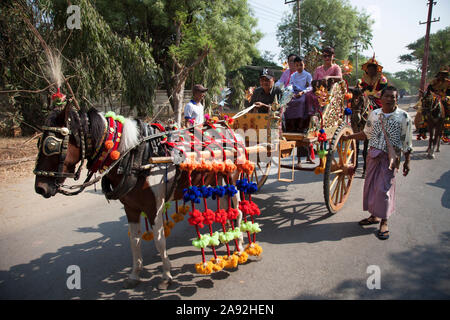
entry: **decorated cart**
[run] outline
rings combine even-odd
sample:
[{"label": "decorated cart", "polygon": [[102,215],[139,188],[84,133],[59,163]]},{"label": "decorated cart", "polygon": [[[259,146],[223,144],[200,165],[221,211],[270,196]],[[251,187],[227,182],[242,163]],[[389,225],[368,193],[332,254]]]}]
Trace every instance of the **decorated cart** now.
[{"label": "decorated cart", "polygon": [[[189,214],[189,223],[195,227],[196,237],[192,244],[201,250],[202,262],[196,265],[197,273],[206,274],[226,268],[233,268],[247,260],[249,255],[260,256],[262,249],[256,242],[256,233],[262,230],[254,219],[261,214],[259,207],[252,201],[252,195],[260,189],[267,180],[273,163],[278,162],[278,181],[294,182],[294,170],[310,170],[323,175],[324,199],[329,212],[335,213],[342,208],[349,195],[353,180],[356,161],[356,144],[354,140],[342,140],[344,135],[353,133],[350,123],[350,112],[347,107],[347,100],[351,98],[348,94],[346,82],[331,79],[316,87],[315,93],[319,98],[320,106],[312,118],[306,133],[282,132],[282,116],[287,103],[292,98],[292,88],[285,88],[281,101],[275,101],[268,113],[251,113],[252,106],[238,113],[222,113],[216,116],[208,115],[201,129],[195,127],[167,143],[172,147],[180,150],[180,156],[154,157],[150,158],[150,164],[176,163],[185,174],[189,185],[183,191],[183,205],[179,206],[177,200],[175,211],[172,217],[175,222],[182,220],[184,215]],[[299,145],[309,148],[313,154],[317,154],[320,160],[314,168],[299,168],[294,165],[295,151]],[[284,166],[292,171],[291,179],[281,179],[281,170]],[[165,232],[167,237],[173,225],[166,213]],[[216,249],[221,244],[226,245],[226,256],[219,256]],[[207,260],[205,251],[208,247],[212,249],[213,259]],[[243,234],[247,234],[248,244],[245,248],[241,245]],[[292,165],[284,165],[282,159],[292,156]],[[208,199],[215,201],[214,209],[208,206]],[[200,229],[207,226],[209,232],[201,234]],[[235,250],[233,254],[230,246],[234,242]],[[145,233],[144,239],[151,238]],[[213,225],[218,225],[218,230],[214,229]],[[241,220],[238,209],[242,212]]]}]

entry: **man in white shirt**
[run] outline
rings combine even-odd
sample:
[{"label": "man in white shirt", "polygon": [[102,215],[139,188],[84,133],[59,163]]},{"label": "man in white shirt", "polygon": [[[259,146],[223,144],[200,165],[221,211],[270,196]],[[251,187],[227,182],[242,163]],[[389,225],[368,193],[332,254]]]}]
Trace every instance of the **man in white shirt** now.
[{"label": "man in white shirt", "polygon": [[205,121],[204,116],[204,108],[201,102],[204,98],[208,89],[204,87],[200,84],[196,84],[193,88],[193,97],[185,107],[184,110],[185,125],[188,127],[191,126],[201,124]]}]

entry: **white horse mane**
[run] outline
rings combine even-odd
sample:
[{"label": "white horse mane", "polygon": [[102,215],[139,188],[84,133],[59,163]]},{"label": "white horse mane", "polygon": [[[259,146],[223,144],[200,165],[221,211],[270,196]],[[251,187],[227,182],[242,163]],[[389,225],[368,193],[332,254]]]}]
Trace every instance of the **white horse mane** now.
[{"label": "white horse mane", "polygon": [[121,153],[130,148],[134,147],[138,144],[139,140],[139,131],[137,127],[137,121],[129,118],[126,118],[123,124],[123,130],[120,145],[119,143],[118,151]]}]

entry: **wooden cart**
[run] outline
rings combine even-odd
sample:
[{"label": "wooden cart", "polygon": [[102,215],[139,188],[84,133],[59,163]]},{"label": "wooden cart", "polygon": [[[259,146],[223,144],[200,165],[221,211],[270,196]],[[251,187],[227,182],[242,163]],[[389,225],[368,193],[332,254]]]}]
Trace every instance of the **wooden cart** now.
[{"label": "wooden cart", "polygon": [[[266,160],[262,161],[258,155],[254,177],[260,189],[266,182],[270,172],[273,156],[278,157],[278,181],[294,182],[294,170],[317,171],[316,168],[325,164],[323,171],[324,178],[323,183],[325,204],[330,213],[335,213],[342,208],[349,195],[353,180],[357,157],[355,140],[343,141],[342,136],[353,133],[350,123],[346,121],[344,113],[346,102],[344,98],[347,88],[344,80],[333,84],[329,93],[329,103],[322,108],[311,120],[307,133],[293,133],[281,131],[281,120],[278,114],[271,110],[267,113],[247,113],[235,119],[232,129],[246,131],[250,129],[256,129],[259,134],[256,137],[256,141],[246,140],[247,144],[261,146],[261,142],[260,129],[266,129],[268,140],[264,146],[267,150]],[[299,168],[295,166],[295,150],[300,146],[309,147],[311,143],[317,146],[320,128],[324,130],[327,136],[326,161],[321,161],[318,166],[311,168]],[[293,171],[290,179],[281,178],[281,168],[288,168]],[[292,165],[283,165],[281,159],[292,156]],[[274,139],[273,131],[280,133]],[[225,114],[232,117],[237,115],[232,113]]]}]

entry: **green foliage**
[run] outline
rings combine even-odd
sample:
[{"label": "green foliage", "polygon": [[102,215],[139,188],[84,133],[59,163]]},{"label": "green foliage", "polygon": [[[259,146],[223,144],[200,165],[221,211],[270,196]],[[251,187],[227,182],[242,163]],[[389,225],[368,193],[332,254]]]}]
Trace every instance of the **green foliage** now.
[{"label": "green foliage", "polygon": [[[335,48],[336,56],[339,59],[348,59],[352,44],[357,40],[363,49],[367,49],[372,38],[372,32],[371,28],[373,21],[366,12],[360,12],[349,4],[347,0],[305,0],[301,2],[301,25],[302,55],[305,55],[313,46],[320,47],[330,46]],[[282,49],[281,56],[284,57],[291,53],[298,53],[298,33],[297,26],[296,5],[292,5],[293,13],[284,18],[277,31],[277,37],[279,44]]]},{"label": "green foliage", "polygon": [[225,85],[226,73],[250,63],[253,56],[257,55],[256,44],[261,37],[260,33],[254,31],[257,22],[250,14],[246,0],[219,0],[213,1],[193,0],[189,1],[179,0],[170,1],[152,0],[141,1],[137,0],[118,1],[97,0],[95,5],[104,18],[117,34],[137,35],[142,41],[150,41],[154,59],[162,71],[162,80],[161,87],[167,89],[174,111],[178,111],[181,107],[174,97],[187,83],[187,88],[194,83],[201,83],[209,88],[209,94],[218,93],[219,89]]},{"label": "green foliage", "polygon": [[[450,59],[448,54],[450,51],[450,26],[444,29],[430,35],[429,42],[429,53],[427,73],[427,77],[434,77],[441,67],[450,65]],[[422,62],[424,55],[425,37],[421,37],[421,38],[410,44],[405,47],[412,52],[399,56],[399,62],[411,64],[416,66],[419,71],[422,66]]]},{"label": "green foliage", "polygon": [[[23,19],[29,19],[56,55],[60,55],[65,78],[70,78],[69,82],[80,105],[87,105],[87,100],[96,102],[119,99],[131,108],[136,110],[139,116],[147,116],[151,110],[151,104],[160,73],[154,61],[149,44],[138,38],[115,34],[88,0],[73,1],[70,3],[80,6],[81,18],[81,30],[69,30],[66,26],[68,1],[60,0],[53,1],[44,0],[40,1],[9,1],[0,3],[2,9],[0,35],[9,44],[1,49],[0,54],[2,73],[2,86],[0,90],[28,90],[9,93],[7,103],[3,102],[0,107],[15,115],[25,123],[37,126],[42,125],[42,121],[49,109],[51,91],[36,92],[54,82],[48,74],[48,61],[41,44],[25,23]],[[67,88],[63,83],[62,90],[65,94],[70,94]],[[53,85],[50,89],[54,92],[56,88]]]}]

